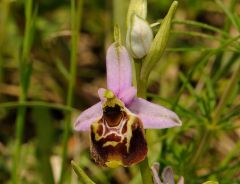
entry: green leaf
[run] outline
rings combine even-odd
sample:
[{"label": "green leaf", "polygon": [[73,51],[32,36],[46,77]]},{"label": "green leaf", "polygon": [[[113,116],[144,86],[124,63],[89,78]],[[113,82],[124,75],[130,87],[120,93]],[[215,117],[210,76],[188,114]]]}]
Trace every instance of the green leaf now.
[{"label": "green leaf", "polygon": [[71,164],[73,168],[73,169],[77,175],[80,181],[81,181],[85,184],[95,184],[87,175],[83,170],[84,169],[81,169],[72,159]]},{"label": "green leaf", "polygon": [[51,152],[54,142],[54,133],[53,120],[51,116],[51,114],[48,108],[40,107],[37,107],[33,108],[33,119],[35,123],[36,121],[36,146],[37,144],[36,153],[36,157],[38,160],[38,165],[40,174],[42,178],[42,182],[45,182],[49,184],[54,184],[54,180],[51,166],[50,161]]}]

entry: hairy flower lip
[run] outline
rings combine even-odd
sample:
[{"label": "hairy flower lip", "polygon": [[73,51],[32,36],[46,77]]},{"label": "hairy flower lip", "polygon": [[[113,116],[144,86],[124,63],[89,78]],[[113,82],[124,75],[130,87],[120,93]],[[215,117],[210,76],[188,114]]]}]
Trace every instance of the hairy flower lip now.
[{"label": "hairy flower lip", "polygon": [[[98,121],[94,122],[91,126],[91,153],[92,157],[98,165],[106,167],[116,167],[120,165],[123,166],[130,166],[138,163],[142,161],[145,157],[147,153],[147,144],[145,138],[143,127],[141,120],[136,116],[129,111],[125,106],[123,110],[127,117],[121,119],[120,124],[110,127],[107,122],[104,121],[104,116]],[[119,113],[123,113],[120,110]],[[99,131],[99,128],[103,130]]]}]

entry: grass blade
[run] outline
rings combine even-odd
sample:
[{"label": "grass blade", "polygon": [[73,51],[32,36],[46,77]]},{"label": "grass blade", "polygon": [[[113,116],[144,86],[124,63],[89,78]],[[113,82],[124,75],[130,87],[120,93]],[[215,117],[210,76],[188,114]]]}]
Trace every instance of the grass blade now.
[{"label": "grass blade", "polygon": [[[34,27],[34,20],[32,17],[32,8],[33,4],[32,0],[26,0],[25,3],[25,19],[26,23],[24,35],[23,45],[23,49],[21,55],[19,68],[20,70],[20,80],[21,90],[19,98],[19,102],[21,103],[25,102],[27,98],[27,94],[31,72],[31,64],[29,61],[29,55],[32,42]],[[23,135],[25,117],[26,115],[26,107],[19,107],[17,114],[16,125],[16,135],[14,153],[13,161],[12,174],[12,183],[15,184],[19,183],[19,162],[21,151],[21,143]]]},{"label": "grass blade", "polygon": [[[72,106],[73,96],[73,92],[76,79],[77,60],[77,56],[79,37],[79,33],[81,22],[81,16],[82,12],[83,0],[79,0],[76,4],[75,0],[71,0],[71,27],[72,31],[71,42],[71,55],[70,62],[71,60],[70,67],[70,74],[68,90],[67,97],[67,106],[70,107]],[[67,144],[70,132],[72,118],[71,117],[71,113],[67,113],[66,116],[65,121],[63,138],[62,149],[62,157],[61,172],[60,179],[59,183],[61,184],[64,183],[66,173],[66,169],[67,163],[66,164],[67,158]]]}]

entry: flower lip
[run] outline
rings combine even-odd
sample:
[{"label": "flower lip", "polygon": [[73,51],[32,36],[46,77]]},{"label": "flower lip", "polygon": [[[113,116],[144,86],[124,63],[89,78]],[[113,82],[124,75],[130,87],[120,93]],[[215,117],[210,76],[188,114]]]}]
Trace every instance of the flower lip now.
[{"label": "flower lip", "polygon": [[147,146],[145,138],[143,126],[141,120],[127,109],[126,107],[121,107],[116,104],[112,107],[106,106],[103,110],[103,114],[102,118],[94,122],[91,126],[91,153],[92,157],[98,165],[103,166],[111,167],[124,166],[130,166],[139,162],[143,160],[147,153]]}]

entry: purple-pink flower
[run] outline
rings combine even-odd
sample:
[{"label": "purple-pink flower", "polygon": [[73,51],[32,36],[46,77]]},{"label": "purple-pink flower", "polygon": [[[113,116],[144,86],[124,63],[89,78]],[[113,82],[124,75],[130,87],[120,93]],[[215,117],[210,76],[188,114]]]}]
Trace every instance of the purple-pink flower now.
[{"label": "purple-pink flower", "polygon": [[[161,181],[160,177],[158,173],[159,173],[159,167],[160,167],[159,163],[154,163],[152,167],[151,168],[151,172],[152,170],[154,184],[175,184],[174,177],[174,173],[171,167],[169,166],[165,167],[162,172],[161,176],[163,181]],[[185,177],[181,176],[178,181],[177,184],[184,184],[184,178]]]},{"label": "purple-pink flower", "polygon": [[91,151],[92,157],[98,165],[111,167],[115,167],[120,165],[127,166],[138,163],[144,159],[147,153],[147,146],[143,129],[157,129],[168,128],[176,126],[181,126],[181,122],[178,116],[170,110],[162,106],[149,102],[144,99],[136,97],[137,90],[132,84],[132,73],[131,62],[126,48],[114,42],[109,48],[107,52],[106,62],[107,74],[107,89],[102,88],[98,90],[100,101],[80,114],[75,123],[75,130],[80,131],[91,131]]}]

